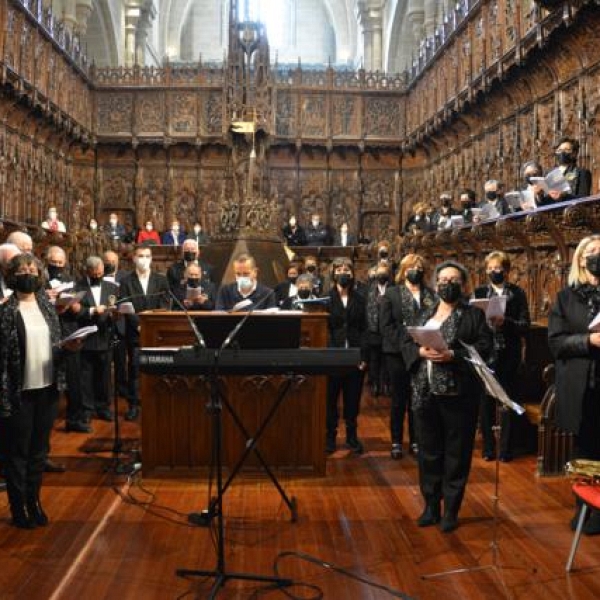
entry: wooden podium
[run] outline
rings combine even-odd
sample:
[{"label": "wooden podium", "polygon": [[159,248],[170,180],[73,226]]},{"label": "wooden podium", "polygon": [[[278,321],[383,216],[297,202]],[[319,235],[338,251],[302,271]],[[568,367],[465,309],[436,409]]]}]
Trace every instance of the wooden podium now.
[{"label": "wooden podium", "polygon": [[[140,373],[140,381],[143,476],[148,477],[171,473],[185,476],[211,464],[211,419],[206,408],[209,398],[208,379],[204,376],[157,376]],[[258,445],[261,455],[272,468],[319,476],[325,475],[325,432],[326,376],[298,377]],[[250,434],[254,433],[272,404],[284,380],[281,376],[223,376],[222,380],[224,393]],[[150,311],[140,315],[141,331],[141,347],[176,347],[193,344],[195,339],[185,314],[180,312]],[[327,313],[298,313],[296,318],[301,319],[301,346],[318,348],[327,346]],[[225,407],[223,413],[223,463],[226,468],[232,466],[243,452],[246,441]],[[224,313],[190,312],[202,331],[202,319],[217,319],[231,316]],[[249,465],[259,465],[252,454],[247,461]],[[252,314],[251,319],[262,319],[264,314]]]}]

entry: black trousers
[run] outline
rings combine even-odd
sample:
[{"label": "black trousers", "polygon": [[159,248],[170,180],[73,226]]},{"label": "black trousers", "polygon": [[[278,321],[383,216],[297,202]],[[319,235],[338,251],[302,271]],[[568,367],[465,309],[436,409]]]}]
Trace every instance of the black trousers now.
[{"label": "black trousers", "polygon": [[[480,417],[483,442],[483,452],[494,456],[495,450],[495,435],[492,428],[496,423],[496,400],[482,393],[480,404]],[[519,389],[517,375],[519,366],[505,360],[500,360],[494,367],[495,376],[512,401],[519,402]],[[513,451],[512,432],[517,416],[512,410],[505,410],[500,410],[501,420],[500,454],[511,455]]]},{"label": "black trousers", "polygon": [[8,495],[11,506],[23,505],[28,498],[35,498],[39,495],[50,436],[58,406],[58,394],[54,386],[33,390],[23,391],[20,410],[8,418],[0,418],[0,436],[4,437],[5,459],[5,473]]},{"label": "black trousers", "polygon": [[362,390],[364,378],[364,373],[357,369],[343,376],[330,376],[328,382],[327,406],[326,415],[326,428],[328,437],[335,437],[339,419],[338,399],[341,391],[343,403],[343,418],[346,424],[346,433],[348,437],[356,436],[357,424],[357,418],[359,413]]},{"label": "black trousers", "polygon": [[110,408],[110,376],[111,358],[110,351],[87,351],[83,350],[81,353],[81,372],[82,394],[83,402],[86,412],[90,415],[102,410],[106,410]]},{"label": "black trousers", "polygon": [[130,406],[140,406],[139,389],[139,354],[140,350],[138,345],[129,343],[126,345],[128,365],[127,392],[127,398]]},{"label": "black trousers", "polygon": [[414,411],[416,428],[419,445],[419,475],[421,492],[427,504],[436,503],[443,499],[445,512],[457,514],[461,506],[470,470],[477,422],[478,408],[477,399],[469,396],[431,396],[422,407]]},{"label": "black trousers", "polygon": [[593,460],[600,460],[600,390],[596,389],[588,389],[582,405],[582,419],[579,431],[575,438],[575,453],[577,458],[583,458]]},{"label": "black trousers", "polygon": [[376,386],[380,391],[388,382],[388,375],[385,366],[384,357],[381,343],[377,344],[369,344],[368,347],[369,382],[372,386]]},{"label": "black trousers", "polygon": [[72,423],[82,421],[87,417],[82,395],[81,382],[81,371],[80,352],[66,352],[64,358],[65,373],[67,386],[66,395],[66,421]]},{"label": "black trousers", "polygon": [[400,355],[386,354],[385,359],[390,381],[391,391],[390,420],[390,431],[392,444],[402,444],[405,414],[408,408],[409,444],[417,443],[415,432],[413,412],[410,410],[411,404],[411,394],[410,377],[406,370],[404,363]]}]

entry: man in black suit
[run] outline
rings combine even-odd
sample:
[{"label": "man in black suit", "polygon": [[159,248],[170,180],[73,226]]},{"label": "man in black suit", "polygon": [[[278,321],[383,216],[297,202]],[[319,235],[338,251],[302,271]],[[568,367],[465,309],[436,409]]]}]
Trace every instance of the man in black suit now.
[{"label": "man in black suit", "polygon": [[283,227],[282,232],[285,242],[287,246],[302,246],[306,244],[305,230],[297,223],[296,215],[292,215],[289,219],[288,223]]},{"label": "man in black suit", "polygon": [[192,264],[198,264],[202,270],[204,280],[210,280],[211,271],[210,266],[203,262],[200,258],[200,250],[197,242],[192,239],[186,239],[182,245],[182,259],[172,264],[167,271],[167,278],[172,291],[183,283],[184,279],[184,272],[187,267]]},{"label": "man in black suit", "polygon": [[311,218],[311,222],[306,226],[305,231],[306,245],[311,246],[327,246],[331,244],[331,237],[329,229],[327,225],[321,222],[321,218],[318,213],[314,213]]},{"label": "man in black suit", "polygon": [[122,283],[119,290],[119,296],[122,301],[131,301],[135,310],[135,314],[125,315],[125,333],[128,358],[128,394],[129,408],[125,416],[126,421],[138,419],[140,406],[139,389],[139,313],[148,310],[169,307],[169,285],[166,277],[151,270],[152,254],[151,248],[147,246],[140,246],[135,249],[134,259],[135,269]]},{"label": "man in black suit", "polygon": [[116,304],[119,289],[116,284],[104,279],[104,266],[102,258],[92,255],[85,262],[85,277],[78,282],[75,288],[77,292],[85,292],[82,302],[82,309],[79,319],[79,326],[97,325],[98,331],[85,339],[81,352],[81,378],[83,406],[89,418],[93,415],[102,420],[110,421],[114,418],[110,406],[110,363],[111,341],[113,330],[113,316],[111,310]]},{"label": "man in black suit", "polygon": [[126,235],[126,230],[124,225],[119,222],[118,217],[116,213],[111,213],[109,217],[109,223],[105,226],[104,230],[111,240],[116,242],[123,241]]},{"label": "man in black suit", "polygon": [[[123,397],[127,397],[127,355],[125,345],[125,323],[124,319],[116,319],[115,324],[118,342],[114,349],[113,355],[114,367],[116,371],[116,381],[118,394]],[[113,251],[105,251],[102,256],[104,267],[104,279],[115,284],[119,288],[124,279],[130,274],[130,272],[119,268],[119,257],[117,253]]]},{"label": "man in black suit", "polygon": [[588,169],[577,167],[577,158],[579,150],[579,142],[572,138],[564,137],[560,139],[555,151],[557,162],[571,188],[571,193],[550,190],[547,195],[555,202],[584,197],[589,196],[591,192],[591,173]]},{"label": "man in black suit", "polygon": [[234,309],[245,310],[250,310],[258,304],[264,309],[276,306],[275,301],[275,296],[272,289],[259,283],[257,279],[258,271],[254,257],[245,253],[237,256],[233,262],[234,273],[236,281],[230,284],[221,287],[218,293],[216,305],[216,310],[230,310]]}]

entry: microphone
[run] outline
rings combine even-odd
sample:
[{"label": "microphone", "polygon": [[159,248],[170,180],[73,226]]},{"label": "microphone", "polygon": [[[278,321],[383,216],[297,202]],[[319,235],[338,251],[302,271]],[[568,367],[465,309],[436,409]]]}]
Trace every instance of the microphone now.
[{"label": "microphone", "polygon": [[170,290],[162,290],[164,291],[148,294],[136,294],[126,297],[120,299],[116,301],[115,306],[138,298],[145,298],[161,296],[168,295],[170,292]]},{"label": "microphone", "polygon": [[253,313],[254,311],[258,309],[265,304],[267,300],[271,298],[275,293],[275,289],[270,289],[270,291],[266,294],[257,302],[256,302],[240,321],[235,326],[225,339],[220,348],[219,352],[224,349],[229,347],[247,320]]},{"label": "microphone", "polygon": [[207,347],[203,336],[189,312],[186,306],[176,296],[170,288],[168,291],[168,293],[171,298],[184,313],[192,330],[197,341],[198,346],[203,349]]}]

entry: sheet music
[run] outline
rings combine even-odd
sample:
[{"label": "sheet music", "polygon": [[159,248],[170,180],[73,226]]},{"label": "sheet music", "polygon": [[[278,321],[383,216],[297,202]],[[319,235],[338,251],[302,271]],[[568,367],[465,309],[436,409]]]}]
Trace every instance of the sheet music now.
[{"label": "sheet music", "polygon": [[423,326],[408,326],[407,330],[409,334],[418,344],[424,347],[429,347],[441,352],[447,349],[447,345],[442,336],[440,326],[436,324],[428,324]]}]

